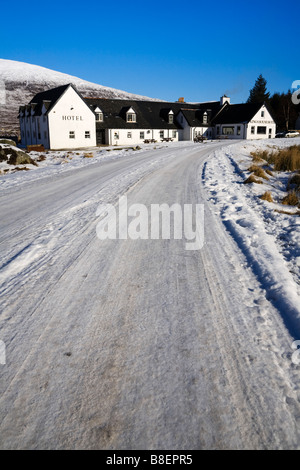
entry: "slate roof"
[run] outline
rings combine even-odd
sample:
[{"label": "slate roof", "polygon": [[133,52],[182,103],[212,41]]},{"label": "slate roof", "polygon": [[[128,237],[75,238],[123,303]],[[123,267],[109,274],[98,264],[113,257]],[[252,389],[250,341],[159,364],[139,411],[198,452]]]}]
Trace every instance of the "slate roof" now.
[{"label": "slate roof", "polygon": [[[91,98],[84,98],[85,101],[93,111],[98,107],[103,112],[104,118],[103,122],[96,122],[97,128],[136,129],[177,129],[178,125],[174,120],[173,124],[168,122],[168,112],[172,109],[175,115],[175,106],[171,103],[163,102],[143,101],[111,99]],[[126,112],[132,107],[136,114],[136,122],[126,122]]]},{"label": "slate roof", "polygon": [[[193,108],[186,108],[185,106],[180,109],[190,127],[209,127],[212,118],[221,108],[220,102],[210,102],[208,103],[200,103],[197,105]],[[205,125],[203,122],[203,116],[206,111],[207,115],[207,122]]]},{"label": "slate roof", "polygon": [[80,97],[82,100],[82,96],[80,94],[72,84],[68,84],[47,90],[46,91],[37,93],[31,100],[27,106],[20,106],[20,110],[30,107],[34,110],[34,116],[38,116],[42,115],[42,108],[44,103],[46,110],[46,115],[50,111],[59,99],[70,86],[71,86]]},{"label": "slate roof", "polygon": [[[117,99],[93,98],[83,98],[73,85],[67,84],[42,92],[35,95],[27,106],[21,106],[20,110],[31,108],[34,109],[34,115],[38,116],[42,114],[42,108],[44,103],[48,113],[63,94],[71,85],[74,89],[92,111],[94,112],[97,107],[103,112],[104,118],[103,122],[96,121],[96,125],[97,129],[163,129],[180,129],[181,127],[176,118],[180,110],[191,127],[200,127],[219,124],[229,124],[249,122],[259,110],[263,104],[265,104],[271,115],[271,113],[266,103],[261,103],[226,104],[222,107],[219,101],[199,103],[169,102],[146,101]],[[136,113],[136,122],[126,122],[126,112],[132,107]],[[173,123],[169,123],[168,118],[170,110],[174,113],[174,118]],[[203,113],[207,111],[207,124],[203,124]]]},{"label": "slate roof", "polygon": [[227,124],[242,123],[249,122],[253,117],[265,103],[253,103],[233,104],[229,104],[225,106],[223,110],[214,118],[212,120],[213,125],[218,124]]},{"label": "slate roof", "polygon": [[[181,129],[180,124],[176,121],[175,117],[179,112],[184,110],[187,121],[193,126],[203,125],[202,115],[207,110],[209,121],[210,116],[220,109],[220,102],[213,102],[197,104],[193,104],[177,102],[167,102],[124,100],[96,98],[83,98],[93,111],[98,107],[103,112],[104,116],[103,122],[95,122],[98,129],[110,128],[115,129]],[[126,111],[132,107],[136,113],[136,122],[126,123]],[[168,117],[171,110],[174,114],[174,119],[173,123],[168,123]],[[197,124],[193,123],[196,119]]]},{"label": "slate roof", "polygon": [[36,104],[34,108],[35,115],[40,115],[42,114],[42,110],[43,102],[46,101],[49,103],[45,103],[48,112],[67,89],[70,85],[71,84],[66,84],[68,85],[63,85],[37,94],[32,98],[29,104],[29,105]]}]

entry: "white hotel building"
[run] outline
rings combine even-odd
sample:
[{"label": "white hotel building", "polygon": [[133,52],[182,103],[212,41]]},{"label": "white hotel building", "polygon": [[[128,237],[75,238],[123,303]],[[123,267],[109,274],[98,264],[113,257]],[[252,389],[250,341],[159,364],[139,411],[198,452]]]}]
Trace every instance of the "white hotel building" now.
[{"label": "white hotel building", "polygon": [[36,94],[28,105],[21,106],[19,110],[20,128],[22,145],[42,145],[47,149],[69,149],[93,147],[97,145],[135,145],[145,142],[169,140],[174,141],[183,140],[192,141],[201,136],[211,139],[216,138],[245,139],[263,139],[275,137],[276,125],[270,111],[265,103],[245,104],[232,105],[229,98],[224,96],[218,101],[192,104],[184,102],[182,98],[177,102],[168,102],[91,98],[84,98],[75,88],[72,83]]},{"label": "white hotel building", "polygon": [[48,149],[56,149],[90,147],[96,146],[96,137],[95,114],[84,101],[81,96],[71,84],[63,86],[39,93],[35,96],[27,106],[20,107],[19,113],[21,137],[21,141],[24,146],[31,145],[42,145]]}]

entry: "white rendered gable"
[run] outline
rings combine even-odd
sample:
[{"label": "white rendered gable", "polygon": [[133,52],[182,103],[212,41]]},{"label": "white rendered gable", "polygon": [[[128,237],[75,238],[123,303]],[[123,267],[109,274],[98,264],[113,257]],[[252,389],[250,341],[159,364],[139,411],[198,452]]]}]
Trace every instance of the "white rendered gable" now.
[{"label": "white rendered gable", "polygon": [[48,114],[50,142],[51,149],[70,148],[79,148],[93,146],[97,145],[96,144],[95,116],[93,112],[74,89],[70,85],[58,100]]}]

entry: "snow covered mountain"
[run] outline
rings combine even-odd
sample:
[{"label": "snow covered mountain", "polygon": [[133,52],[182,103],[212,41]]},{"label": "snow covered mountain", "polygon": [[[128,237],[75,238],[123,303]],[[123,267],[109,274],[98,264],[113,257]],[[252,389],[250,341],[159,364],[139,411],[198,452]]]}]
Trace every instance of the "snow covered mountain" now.
[{"label": "snow covered mountain", "polygon": [[12,60],[0,59],[0,134],[13,133],[19,133],[18,111],[20,105],[24,105],[28,103],[36,93],[68,83],[72,83],[84,96],[121,99],[149,100],[157,101],[156,99],[134,94],[86,81],[77,77],[39,66]]}]

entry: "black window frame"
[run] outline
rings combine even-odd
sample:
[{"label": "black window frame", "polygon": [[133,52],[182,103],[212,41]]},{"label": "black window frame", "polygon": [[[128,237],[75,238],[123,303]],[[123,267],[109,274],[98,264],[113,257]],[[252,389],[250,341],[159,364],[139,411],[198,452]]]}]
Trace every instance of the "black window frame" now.
[{"label": "black window frame", "polygon": [[[257,126],[257,131],[256,131],[258,135],[266,135],[267,133],[267,126]],[[265,131],[262,131],[263,130]]]}]

